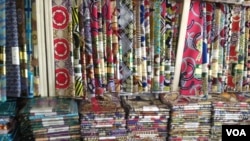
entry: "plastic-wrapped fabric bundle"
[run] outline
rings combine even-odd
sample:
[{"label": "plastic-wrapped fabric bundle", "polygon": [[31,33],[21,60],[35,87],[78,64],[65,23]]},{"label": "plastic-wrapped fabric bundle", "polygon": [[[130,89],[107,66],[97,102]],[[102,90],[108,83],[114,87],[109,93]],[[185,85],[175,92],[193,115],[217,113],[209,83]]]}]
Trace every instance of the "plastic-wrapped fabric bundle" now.
[{"label": "plastic-wrapped fabric bundle", "polygon": [[50,140],[54,139],[69,140],[81,140],[80,133],[79,119],[77,102],[72,99],[53,97],[45,97],[39,98],[29,99],[22,109],[20,111],[18,119],[20,125],[21,131],[20,129],[21,140]]},{"label": "plastic-wrapped fabric bundle", "polygon": [[189,140],[201,140],[206,141],[210,140],[211,120],[211,114],[212,106],[210,101],[194,100],[182,97],[172,105],[171,110],[170,130],[169,132],[170,136],[169,139],[170,141]]},{"label": "plastic-wrapped fabric bundle", "polygon": [[170,109],[165,105],[161,103],[161,101],[153,99],[152,100],[148,99],[146,100],[142,98],[136,98],[134,99],[123,99],[123,104],[126,111],[127,117],[127,126],[129,138],[130,141],[150,140],[154,141],[156,140],[161,141],[165,141],[168,137],[168,131],[169,115]]},{"label": "plastic-wrapped fabric bundle", "polygon": [[225,92],[220,95],[215,95],[217,94],[212,95],[214,100],[212,106],[213,104],[212,118],[213,122],[212,123],[211,138],[217,140],[221,139],[222,133],[222,125],[250,125],[250,120],[249,116],[250,112],[250,107],[248,102],[249,98],[248,98],[242,94],[230,93]]},{"label": "plastic-wrapped fabric bundle", "polygon": [[80,105],[79,111],[80,115],[81,135],[84,141],[93,140],[99,141],[100,140],[107,140],[111,141],[122,140],[126,141],[127,139],[127,134],[126,125],[125,114],[124,110],[121,105],[119,98],[108,94],[106,94],[102,96],[94,97],[89,101],[83,101]]}]

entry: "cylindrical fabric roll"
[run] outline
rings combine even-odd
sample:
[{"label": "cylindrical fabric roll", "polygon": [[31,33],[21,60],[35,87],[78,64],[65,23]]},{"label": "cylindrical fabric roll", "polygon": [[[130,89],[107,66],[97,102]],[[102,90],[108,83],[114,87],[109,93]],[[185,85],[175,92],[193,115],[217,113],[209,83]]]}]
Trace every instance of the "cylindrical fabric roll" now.
[{"label": "cylindrical fabric roll", "polygon": [[34,95],[33,85],[34,81],[34,76],[33,71],[32,73],[33,68],[31,64],[32,59],[33,55],[32,56],[33,52],[32,35],[32,9],[31,0],[25,0],[25,26],[26,36],[25,34],[27,49],[27,62],[28,80],[27,93],[23,95],[25,96],[28,97],[33,97]]},{"label": "cylindrical fabric roll", "polygon": [[212,92],[221,92],[220,90],[219,77],[218,79],[220,69],[219,66],[219,56],[221,52],[220,49],[220,43],[219,38],[220,34],[219,34],[221,29],[220,25],[222,16],[222,12],[220,6],[220,4],[214,4],[215,6],[214,19],[213,30],[214,28],[214,33],[212,46],[211,59],[211,63],[212,85]]},{"label": "cylindrical fabric roll", "polygon": [[99,43],[99,17],[98,13],[99,5],[101,4],[100,1],[93,2],[91,1],[89,5],[90,5],[91,29],[92,42],[93,56],[94,68],[95,86],[95,94],[98,95],[103,95],[104,91],[102,87],[103,86],[101,70],[101,60],[102,52],[99,51],[101,50],[100,47],[101,47]]},{"label": "cylindrical fabric roll", "polygon": [[[207,23],[207,16],[203,16],[203,20],[205,21],[203,25],[203,37],[202,54],[202,93],[206,96],[207,96],[209,91],[208,88],[208,67],[209,59],[208,48],[208,44],[207,39],[208,41],[207,25],[211,23]],[[206,5],[205,1],[203,4],[202,2],[203,11],[203,15],[207,15]]]},{"label": "cylindrical fabric roll", "polygon": [[0,96],[0,100],[1,102],[5,102],[7,100],[6,89],[6,54],[5,50],[6,44],[6,20],[5,22],[6,16],[6,0],[0,0],[0,18],[5,20],[1,20],[0,23],[0,92],[1,90]]},{"label": "cylindrical fabric roll", "polygon": [[37,35],[38,37],[37,26],[37,19],[36,12],[37,14],[36,5],[36,0],[32,0],[31,2],[32,6],[32,17],[31,15],[32,22],[31,20],[32,26],[32,45],[33,49],[31,61],[31,68],[33,69],[29,70],[33,73],[33,84],[31,81],[31,85],[30,88],[33,89],[33,95],[35,96],[39,96],[41,95],[39,85],[40,85],[39,80],[40,82],[39,71],[39,61],[38,42]]},{"label": "cylindrical fabric roll", "polygon": [[114,84],[115,86],[114,91],[119,93],[121,89],[120,76],[120,69],[119,71],[120,64],[120,60],[119,62],[120,56],[119,48],[118,35],[119,37],[118,32],[118,14],[117,5],[116,1],[112,1],[111,3],[112,7],[112,38],[112,51],[114,56],[113,60],[114,68]]},{"label": "cylindrical fabric roll", "polygon": [[10,0],[6,1],[6,27],[6,82],[7,92],[7,96],[12,97],[20,97],[21,95],[21,87],[20,68],[20,59],[19,55],[18,38],[17,16],[16,5],[16,1],[14,0]]},{"label": "cylindrical fabric roll", "polygon": [[246,46],[245,44],[246,40],[245,35],[245,29],[246,17],[245,19],[246,11],[246,7],[242,6],[241,5],[240,10],[241,8],[240,13],[241,18],[240,23],[240,27],[239,40],[238,47],[239,49],[238,60],[236,68],[236,81],[235,79],[236,83],[236,91],[242,92],[243,84],[243,75],[245,63],[244,56],[246,55],[245,50]]},{"label": "cylindrical fabric roll", "polygon": [[165,66],[167,61],[166,56],[166,34],[167,30],[166,32],[167,25],[166,20],[167,22],[167,1],[165,0],[163,0],[161,4],[161,34],[160,41],[161,39],[160,46],[160,51],[161,49],[160,54],[160,87],[158,91],[162,91],[163,92],[165,88],[164,84],[165,78]]},{"label": "cylindrical fabric roll", "polygon": [[246,81],[244,83],[244,87],[245,91],[249,91],[250,79],[250,7],[247,7],[246,12],[246,35],[245,33],[246,37],[246,51],[245,49],[246,55],[245,59],[246,63]]},{"label": "cylindrical fabric roll", "polygon": [[113,32],[112,25],[112,16],[113,8],[111,0],[106,0],[104,8],[105,19],[106,23],[106,44],[104,45],[106,45],[105,49],[106,47],[107,67],[107,72],[106,70],[107,76],[107,91],[111,92],[114,91],[114,58],[112,42],[112,36]]},{"label": "cylindrical fabric roll", "polygon": [[79,33],[80,38],[79,42],[80,46],[80,60],[79,64],[81,64],[82,68],[81,67],[82,76],[81,76],[83,88],[82,90],[83,92],[82,98],[84,99],[88,98],[86,97],[87,95],[87,76],[86,61],[86,57],[85,40],[85,25],[84,21],[85,17],[84,17],[86,10],[85,12],[86,8],[83,6],[85,5],[84,2],[81,2],[79,5]]},{"label": "cylindrical fabric roll", "polygon": [[105,93],[106,89],[107,79],[105,73],[106,73],[105,68],[105,62],[104,58],[105,54],[104,41],[104,33],[105,35],[104,29],[104,25],[105,27],[104,22],[105,24],[104,19],[104,15],[102,13],[102,9],[104,4],[104,0],[100,0],[100,2],[98,4],[98,23],[99,27],[98,32],[99,30],[98,34],[99,44],[99,49],[98,53],[100,57],[100,68],[101,80],[100,78],[101,82],[101,85],[103,93]]},{"label": "cylindrical fabric roll", "polygon": [[151,40],[150,33],[150,13],[151,15],[150,6],[150,0],[144,0],[145,6],[145,18],[144,22],[145,30],[145,42],[146,54],[147,70],[147,87],[148,91],[151,91],[152,72],[152,60],[151,55],[152,49],[150,41]]},{"label": "cylindrical fabric roll", "polygon": [[87,93],[90,94],[86,96],[88,97],[90,95],[95,93],[94,71],[93,54],[92,45],[92,41],[90,21],[90,9],[88,0],[85,0],[83,4],[83,11],[84,34],[85,51],[86,67],[86,76]]},{"label": "cylindrical fabric roll", "polygon": [[173,19],[174,15],[172,6],[172,2],[168,0],[166,0],[166,9],[164,23],[165,23],[165,27],[164,29],[166,30],[164,34],[165,34],[165,39],[163,43],[165,44],[165,61],[163,65],[164,65],[164,74],[163,87],[163,91],[171,91],[171,69],[174,55],[172,55],[173,47],[173,28],[174,28]]},{"label": "cylindrical fabric roll", "polygon": [[133,0],[133,11],[135,18],[134,17],[133,30],[134,37],[133,40],[133,93],[138,93],[139,91],[139,82],[141,77],[141,71],[140,60],[139,60],[141,55],[140,46],[140,14],[140,10],[139,5],[140,7],[140,1],[136,0]]},{"label": "cylindrical fabric roll", "polygon": [[19,0],[21,1],[17,1],[17,13],[19,18],[18,19],[18,41],[20,49],[20,54],[19,52],[20,57],[20,61],[21,69],[20,67],[21,77],[21,90],[22,96],[27,96],[28,92],[28,61],[27,54],[26,37],[26,33],[25,24],[26,26],[25,17],[25,0]]},{"label": "cylindrical fabric roll", "polygon": [[232,20],[231,27],[231,36],[229,48],[230,48],[229,53],[229,68],[227,69],[230,69],[228,76],[228,80],[227,89],[230,91],[234,91],[236,87],[236,69],[238,61],[239,49],[239,39],[238,41],[240,34],[240,28],[241,16],[240,11],[242,10],[240,5],[232,5],[231,15],[232,13],[231,22]]},{"label": "cylindrical fabric roll", "polygon": [[77,1],[72,1],[72,26],[73,28],[72,32],[73,36],[73,48],[74,66],[74,71],[75,77],[74,75],[75,87],[75,97],[80,98],[78,97],[83,97],[84,93],[83,89],[82,71],[81,56],[81,44],[82,44],[80,31],[79,30],[79,20],[80,16],[79,15],[79,11],[81,3],[80,3]]},{"label": "cylindrical fabric roll", "polygon": [[159,0],[155,0],[153,4],[154,4],[153,18],[153,26],[154,46],[154,50],[153,67],[153,74],[152,87],[152,91],[155,92],[159,91],[160,89],[160,54],[161,50],[160,46],[161,32],[160,33],[161,26],[160,19],[161,5],[161,1]]},{"label": "cylindrical fabric roll", "polygon": [[124,92],[127,93],[132,93],[133,91],[133,77],[132,73],[133,69],[133,28],[134,17],[133,10],[132,0],[121,0],[119,3],[119,8],[120,10],[118,22],[119,22],[120,34],[120,40],[123,52],[122,53],[123,59],[123,63],[119,64],[121,65],[122,83],[122,87]]}]

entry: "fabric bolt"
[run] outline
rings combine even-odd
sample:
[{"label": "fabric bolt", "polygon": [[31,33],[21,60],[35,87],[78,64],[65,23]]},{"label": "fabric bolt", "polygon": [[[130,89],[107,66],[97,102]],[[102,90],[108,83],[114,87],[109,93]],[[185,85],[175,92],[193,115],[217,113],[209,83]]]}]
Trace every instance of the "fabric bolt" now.
[{"label": "fabric bolt", "polygon": [[154,49],[153,67],[153,74],[152,87],[152,91],[155,92],[159,91],[160,89],[160,54],[161,50],[160,45],[160,27],[161,29],[160,20],[160,14],[161,8],[160,6],[161,2],[160,0],[156,0],[157,1],[154,1],[153,9],[154,7],[153,15],[154,19],[153,20],[153,26],[154,30],[151,32],[153,32],[154,46],[153,45]]},{"label": "fabric bolt", "polygon": [[83,89],[82,69],[81,58],[81,49],[80,47],[82,46],[81,35],[79,29],[79,18],[80,18],[79,14],[80,2],[76,1],[72,4],[72,16],[73,40],[73,47],[74,65],[74,71],[75,77],[74,75],[75,87],[75,97],[83,97],[84,93]]},{"label": "fabric bolt", "polygon": [[[172,7],[173,13],[172,23],[173,23],[172,29],[173,34],[172,41],[172,47],[171,56],[172,54],[171,61],[171,66],[170,71],[171,79],[172,81],[174,77],[175,65],[176,55],[178,43],[179,31],[179,27],[181,20],[180,22],[181,17],[180,19],[181,8],[182,10],[181,6],[182,4],[172,0],[170,2]],[[179,84],[180,86],[180,83]]]},{"label": "fabric bolt", "polygon": [[106,47],[105,46],[106,52],[107,66],[107,70],[106,75],[107,73],[107,91],[111,92],[114,91],[115,87],[114,89],[114,58],[112,42],[113,29],[112,28],[112,13],[114,9],[113,5],[111,0],[106,0],[105,5],[103,10],[104,12],[105,17],[104,17],[106,24],[106,45],[105,43]]},{"label": "fabric bolt", "polygon": [[55,76],[56,84],[55,82],[56,94],[54,95],[58,96],[69,97],[73,97],[75,92],[74,77],[73,63],[72,40],[72,29],[71,4],[69,0],[53,0],[52,3],[53,26],[54,36],[53,35],[54,40],[54,44],[55,72]]},{"label": "fabric bolt", "polygon": [[133,91],[133,78],[132,74],[133,60],[133,51],[132,47],[133,43],[133,22],[134,18],[132,1],[120,0],[119,5],[119,9],[120,9],[118,21],[120,33],[120,37],[121,47],[123,51],[122,53],[123,58],[123,62],[119,65],[121,65],[121,69],[122,87],[122,91],[129,93],[132,93]]},{"label": "fabric bolt", "polygon": [[151,91],[151,87],[152,73],[152,57],[151,55],[152,49],[150,41],[150,12],[151,14],[150,7],[150,1],[148,0],[144,0],[145,12],[144,17],[145,15],[144,19],[145,33],[145,42],[146,54],[147,70],[147,87],[148,91]]},{"label": "fabric bolt", "polygon": [[1,102],[5,102],[7,100],[6,89],[6,47],[6,20],[5,22],[6,16],[6,0],[1,0],[0,3],[0,35],[0,100]]},{"label": "fabric bolt", "polygon": [[34,75],[32,71],[31,72],[32,68],[31,64],[33,51],[32,36],[32,7],[31,0],[25,0],[24,4],[25,4],[25,36],[26,43],[27,49],[27,62],[28,80],[27,91],[25,95],[24,93],[24,97],[33,97],[34,95],[33,87],[34,79]]},{"label": "fabric bolt", "polygon": [[10,1],[6,1],[6,80],[7,92],[7,96],[14,97],[20,97],[21,95],[21,87],[20,68],[18,40],[18,36],[17,17],[16,4],[15,0],[8,0]]},{"label": "fabric bolt", "polygon": [[79,41],[80,53],[80,60],[79,60],[82,67],[81,71],[82,73],[82,80],[83,90],[82,88],[83,93],[82,98],[85,99],[86,99],[87,87],[87,78],[86,61],[85,43],[84,42],[85,38],[84,19],[85,18],[84,15],[85,10],[84,6],[84,2],[81,2],[79,5],[79,33],[80,37],[81,37]]},{"label": "fabric bolt", "polygon": [[228,71],[229,69],[228,76],[227,89],[230,91],[235,90],[236,86],[236,67],[238,62],[239,48],[239,40],[238,40],[240,35],[240,31],[241,11],[241,6],[237,5],[233,5],[232,7],[231,14],[232,14],[231,21],[232,21],[231,26],[231,34],[229,49],[229,66]]},{"label": "fabric bolt", "polygon": [[246,55],[245,59],[246,67],[246,76],[247,74],[246,81],[245,79],[243,86],[244,84],[244,87],[245,91],[249,91],[250,77],[250,9],[248,6],[246,9],[246,26],[245,24],[246,28],[245,26],[246,32],[245,30],[246,34],[245,33],[246,37],[246,51],[245,49]]},{"label": "fabric bolt", "polygon": [[16,5],[17,10],[18,30],[18,41],[20,49],[20,59],[21,83],[21,89],[22,96],[27,96],[28,90],[28,64],[26,40],[25,34],[26,36],[25,27],[25,0],[19,0],[21,1],[17,1]]},{"label": "fabric bolt", "polygon": [[242,92],[243,91],[242,87],[243,89],[243,80],[244,66],[245,62],[244,64],[245,48],[246,47],[245,44],[246,40],[245,39],[245,24],[246,20],[245,18],[246,12],[246,8],[242,6],[239,8],[241,9],[240,13],[241,15],[240,26],[239,41],[238,45],[239,51],[237,63],[236,68],[236,75],[235,82],[236,80],[236,85],[235,87],[236,91]]},{"label": "fabric bolt", "polygon": [[140,80],[141,72],[141,66],[140,61],[139,59],[141,55],[140,46],[140,27],[139,23],[140,19],[140,10],[139,5],[140,7],[140,1],[134,0],[133,1],[133,12],[135,16],[134,15],[133,32],[134,36],[133,41],[133,93],[138,93],[139,91],[139,85],[141,78]]},{"label": "fabric bolt", "polygon": [[140,27],[141,43],[141,67],[142,73],[141,78],[142,76],[141,81],[141,83],[139,88],[142,88],[141,92],[148,92],[148,89],[147,82],[148,84],[147,79],[148,81],[147,74],[147,60],[146,43],[146,35],[145,37],[146,33],[145,25],[146,19],[145,20],[146,16],[146,7],[145,0],[141,0],[140,7]]},{"label": "fabric bolt", "polygon": [[112,7],[112,26],[111,24],[112,32],[112,50],[113,56],[114,72],[114,82],[115,88],[113,88],[113,92],[114,91],[119,93],[120,91],[121,86],[120,83],[120,68],[119,70],[120,64],[120,60],[119,62],[120,56],[119,49],[118,36],[119,32],[118,34],[118,16],[117,3],[116,1],[112,1],[111,3]]},{"label": "fabric bolt", "polygon": [[166,45],[165,50],[165,55],[164,70],[164,74],[163,91],[171,91],[171,86],[170,88],[171,82],[171,71],[172,67],[171,63],[174,62],[172,53],[173,49],[173,42],[172,44],[173,38],[173,31],[174,21],[173,23],[174,12],[172,6],[172,2],[167,0],[166,3],[166,11],[165,16],[166,16],[164,21],[166,25],[165,26],[165,41],[163,43]]},{"label": "fabric bolt", "polygon": [[221,56],[222,56],[222,48],[220,43],[221,37],[220,39],[220,34],[224,27],[223,28],[224,22],[221,20],[225,18],[222,16],[223,12],[221,6],[223,6],[223,4],[217,4],[216,6],[215,4],[214,18],[213,31],[213,35],[211,51],[211,73],[212,85],[211,92],[216,92],[220,93],[221,91],[221,81],[219,77],[221,75],[222,67],[222,61],[220,60],[223,60]]},{"label": "fabric bolt", "polygon": [[101,82],[101,86],[103,90],[102,94],[103,93],[105,93],[106,89],[107,82],[105,67],[105,54],[104,50],[105,52],[104,43],[104,28],[103,30],[104,24],[103,26],[104,20],[104,15],[102,13],[102,9],[104,4],[104,0],[101,0],[98,5],[98,22],[99,26],[98,31],[99,49],[98,53],[100,57],[100,75],[101,79],[99,80],[101,80],[100,84]]},{"label": "fabric bolt", "polygon": [[94,94],[95,90],[94,73],[93,55],[92,44],[91,28],[90,23],[90,13],[89,4],[87,0],[83,2],[83,14],[84,32],[84,39],[85,51],[86,69],[86,76],[87,93],[90,94]]},{"label": "fabric bolt", "polygon": [[203,34],[202,36],[203,31],[202,30],[203,26],[202,9],[202,2],[198,1],[192,1],[191,4],[189,14],[186,38],[184,49],[183,58],[181,68],[181,84],[180,91],[181,95],[188,95],[199,96],[203,95],[202,90],[201,92],[202,83],[201,79],[202,71],[201,65],[202,61],[202,42]]},{"label": "fabric bolt", "polygon": [[95,94],[99,94],[99,95],[103,94],[103,86],[101,70],[101,65],[100,67],[101,59],[101,55],[102,55],[100,51],[99,36],[99,23],[98,6],[100,3],[100,1],[95,1],[97,2],[90,2],[90,6],[91,28],[92,44],[93,54],[94,72],[95,80]]},{"label": "fabric bolt", "polygon": [[160,82],[159,80],[160,86],[159,91],[163,91],[164,87],[165,76],[165,72],[166,56],[166,31],[167,25],[166,20],[167,16],[166,9],[167,11],[166,7],[167,8],[166,0],[162,1],[162,2],[160,6],[161,6],[161,34],[160,41],[161,39],[160,44],[161,42],[160,48],[161,52],[160,50]]},{"label": "fabric bolt", "polygon": [[203,17],[203,21],[205,21],[203,25],[203,36],[202,53],[202,87],[201,89],[203,94],[207,96],[209,91],[208,86],[208,65],[209,61],[208,46],[207,37],[208,39],[207,26],[207,20],[206,22],[207,18],[207,12],[206,7],[207,9],[206,3],[201,3],[203,4],[202,8],[203,6],[203,14],[202,12]]},{"label": "fabric bolt", "polygon": [[30,70],[33,74],[33,82],[30,83],[30,88],[33,92],[33,96],[40,96],[41,94],[39,88],[39,83],[40,79],[39,74],[39,59],[38,53],[39,55],[38,48],[37,30],[37,23],[36,12],[37,14],[36,5],[36,0],[33,0],[31,1],[32,9],[31,21],[32,25],[32,47],[33,45],[32,57],[30,61],[31,68],[30,69]]}]

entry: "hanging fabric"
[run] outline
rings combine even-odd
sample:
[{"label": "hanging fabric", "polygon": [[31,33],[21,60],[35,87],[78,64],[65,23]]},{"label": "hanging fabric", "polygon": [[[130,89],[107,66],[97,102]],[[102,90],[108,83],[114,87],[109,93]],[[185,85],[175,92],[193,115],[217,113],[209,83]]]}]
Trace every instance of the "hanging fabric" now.
[{"label": "hanging fabric", "polygon": [[7,96],[14,97],[20,97],[21,95],[21,89],[20,66],[19,50],[18,41],[18,32],[17,21],[16,4],[15,0],[10,0],[6,1],[6,82],[7,92]]},{"label": "hanging fabric", "polygon": [[73,64],[73,60],[72,53],[73,55],[72,34],[72,28],[71,23],[72,25],[71,12],[71,1],[67,0],[53,0],[52,3],[53,24],[54,40],[54,47],[55,69],[55,76],[56,82],[55,86],[56,90],[56,96],[73,97],[75,94],[74,75]]},{"label": "hanging fabric", "polygon": [[[33,97],[34,95],[33,87],[34,79],[34,75],[32,71],[33,68],[32,67],[31,63],[33,55],[33,51],[32,36],[32,7],[31,0],[25,0],[25,31],[26,31],[25,35],[27,50],[27,72],[28,76],[27,91],[25,95],[23,96],[29,97]],[[24,50],[25,52],[25,49]]]},{"label": "hanging fabric", "polygon": [[0,102],[5,102],[7,100],[6,89],[6,19],[6,0],[0,0],[0,17],[2,20],[0,22],[0,55],[0,74]]},{"label": "hanging fabric", "polygon": [[121,45],[123,52],[123,63],[119,65],[121,65],[121,71],[123,87],[123,92],[132,93],[133,91],[133,78],[132,74],[133,60],[133,51],[132,47],[133,43],[133,22],[134,18],[132,1],[122,0],[119,3],[120,15],[118,20],[120,33],[120,39]]},{"label": "hanging fabric", "polygon": [[83,87],[83,83],[82,78],[83,78],[82,74],[82,70],[81,53],[81,49],[82,45],[81,36],[79,29],[79,18],[80,20],[79,11],[81,3],[77,0],[73,1],[72,2],[72,28],[73,44],[73,48],[74,66],[74,71],[75,77],[74,75],[75,89],[75,97],[80,98],[80,97],[82,98],[84,94]]},{"label": "hanging fabric", "polygon": [[192,1],[191,3],[187,29],[185,45],[183,56],[183,60],[181,68],[181,88],[180,93],[183,95],[189,95],[198,96],[203,95],[202,90],[201,92],[202,83],[201,79],[202,71],[201,62],[202,64],[202,42],[203,34],[202,36],[203,30],[202,32],[203,25],[202,10],[203,10],[202,6],[202,2],[198,1]]},{"label": "hanging fabric", "polygon": [[[39,75],[39,56],[38,41],[37,24],[37,20],[36,13],[38,12],[36,6],[36,0],[31,0],[32,11],[31,15],[32,33],[32,39],[31,37],[33,50],[32,53],[32,57],[30,61],[30,71],[33,75],[33,78],[29,78],[33,81],[30,81],[30,95],[31,93],[30,97],[32,97],[32,90],[33,92],[33,96],[39,96],[41,95],[39,85],[40,78]],[[32,77],[31,75],[30,77]]]}]

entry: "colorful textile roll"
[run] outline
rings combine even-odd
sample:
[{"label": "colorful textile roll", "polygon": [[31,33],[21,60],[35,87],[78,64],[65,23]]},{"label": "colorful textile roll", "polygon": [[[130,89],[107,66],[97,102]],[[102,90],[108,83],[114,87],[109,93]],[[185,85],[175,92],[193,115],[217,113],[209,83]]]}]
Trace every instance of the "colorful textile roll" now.
[{"label": "colorful textile roll", "polygon": [[202,69],[201,65],[202,61],[202,42],[203,34],[202,36],[203,31],[202,30],[203,26],[202,9],[202,2],[198,1],[192,1],[191,3],[188,21],[187,31],[186,36],[186,40],[184,49],[183,58],[181,69],[181,88],[180,93],[183,95],[194,95],[198,96],[203,95],[201,90],[202,84],[201,78],[202,76]]},{"label": "colorful textile roll", "polygon": [[52,2],[53,28],[54,45],[55,71],[55,78],[56,82],[55,86],[56,90],[56,96],[69,97],[74,97],[75,93],[74,75],[73,64],[73,56],[72,28],[71,5],[71,1],[67,0],[53,0]]},{"label": "colorful textile roll", "polygon": [[[1,20],[0,23],[0,92],[1,90],[0,96],[0,100],[1,102],[5,102],[7,100],[6,89],[6,54],[5,50],[6,44],[6,22],[5,20]],[[0,3],[0,18],[2,19],[6,19],[6,2],[5,0],[1,0]]]}]

